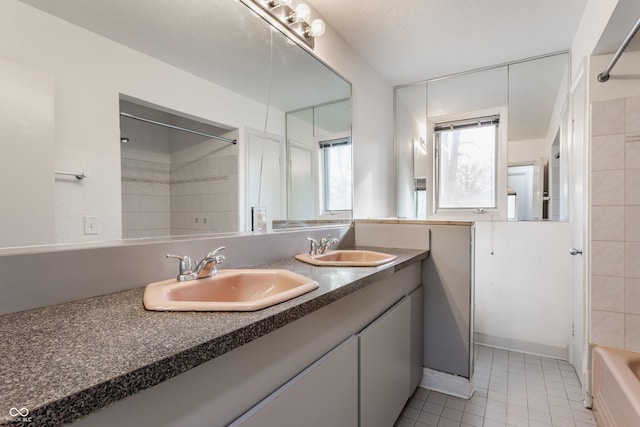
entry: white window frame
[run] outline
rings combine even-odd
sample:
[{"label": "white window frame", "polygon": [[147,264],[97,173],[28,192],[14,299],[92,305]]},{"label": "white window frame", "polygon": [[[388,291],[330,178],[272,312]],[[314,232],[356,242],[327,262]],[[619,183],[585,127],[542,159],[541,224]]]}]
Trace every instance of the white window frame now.
[{"label": "white window frame", "polygon": [[348,143],[352,150],[351,157],[352,178],[353,176],[353,146],[350,132],[339,132],[337,133],[315,138],[315,143],[318,148],[318,175],[319,179],[318,186],[318,197],[317,201],[320,208],[319,214],[319,218],[326,218],[335,219],[341,217],[350,217],[353,210],[353,181],[351,185],[351,209],[345,210],[328,210],[326,206],[326,188],[324,148],[322,148],[322,144],[328,143],[333,141],[340,142],[338,141],[348,140]]},{"label": "white window frame", "polygon": [[[428,150],[430,174],[433,185],[428,186],[430,194],[427,200],[427,211],[430,219],[449,220],[502,220],[507,218],[507,199],[508,143],[508,108],[505,106],[427,118],[427,140],[429,145]],[[484,210],[459,208],[451,209],[438,208],[437,199],[437,169],[436,164],[437,160],[435,150],[435,126],[442,123],[492,116],[498,115],[500,122],[498,128],[496,162],[496,208]]]}]

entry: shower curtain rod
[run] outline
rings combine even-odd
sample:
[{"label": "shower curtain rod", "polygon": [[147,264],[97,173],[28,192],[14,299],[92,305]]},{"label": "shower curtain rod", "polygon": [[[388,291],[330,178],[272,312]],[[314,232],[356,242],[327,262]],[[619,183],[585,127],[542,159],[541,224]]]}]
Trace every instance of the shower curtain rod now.
[{"label": "shower curtain rod", "polygon": [[145,122],[170,128],[172,129],[190,133],[195,134],[206,137],[219,140],[233,144],[237,144],[237,140],[205,133],[186,128],[181,127],[157,121],[137,116],[124,112],[120,112],[121,116]]},{"label": "shower curtain rod", "polygon": [[640,28],[640,18],[638,20],[617,51],[614,55],[609,64],[604,71],[597,76],[597,80],[600,82],[605,82],[609,80],[611,71],[628,45],[631,41]]}]

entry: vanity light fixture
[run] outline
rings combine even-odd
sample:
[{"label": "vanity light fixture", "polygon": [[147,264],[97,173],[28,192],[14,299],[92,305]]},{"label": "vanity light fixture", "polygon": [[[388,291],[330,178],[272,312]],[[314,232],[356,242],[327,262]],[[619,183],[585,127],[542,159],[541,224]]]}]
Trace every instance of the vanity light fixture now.
[{"label": "vanity light fixture", "polygon": [[279,25],[273,25],[284,31],[287,35],[292,36],[301,41],[313,50],[315,43],[314,39],[324,34],[326,27],[325,23],[320,19],[311,20],[311,10],[308,5],[301,3],[294,7],[292,5],[292,0],[248,0],[244,3],[249,3],[259,6],[260,10],[267,12],[270,16],[276,20]]},{"label": "vanity light fixture", "polygon": [[288,15],[288,21],[291,23],[295,23],[303,21],[306,22],[310,19],[311,13],[310,7],[303,3],[301,3],[296,6],[295,10]]},{"label": "vanity light fixture", "polygon": [[270,8],[272,8],[279,7],[283,5],[290,6],[292,0],[269,0],[266,2]]},{"label": "vanity light fixture", "polygon": [[305,36],[307,36],[314,37],[323,35],[325,31],[326,27],[324,21],[320,19],[315,19],[311,24],[306,30],[305,32]]}]

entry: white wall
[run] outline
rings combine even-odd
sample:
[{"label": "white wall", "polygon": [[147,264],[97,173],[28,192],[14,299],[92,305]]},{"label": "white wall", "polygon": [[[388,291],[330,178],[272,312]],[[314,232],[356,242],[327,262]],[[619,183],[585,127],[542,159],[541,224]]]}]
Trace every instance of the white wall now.
[{"label": "white wall", "polygon": [[590,57],[590,68],[589,88],[590,102],[596,102],[637,95],[640,95],[640,52],[634,51],[625,51],[616,64],[610,75],[610,79],[604,83],[597,82],[596,78],[598,74],[604,70],[611,60],[612,55],[601,55]]},{"label": "white wall", "polygon": [[593,51],[607,24],[619,0],[588,0],[583,16],[575,36],[571,50],[571,82],[577,81],[576,76],[582,72],[585,58],[589,57]]},{"label": "white wall", "polygon": [[[238,128],[251,127],[260,129],[264,128],[265,106],[211,83],[34,9],[16,0],[4,0],[0,17],[0,56],[52,75],[55,86],[55,168],[84,171],[88,176],[81,185],[56,187],[56,233],[58,242],[119,239],[121,234],[119,119],[119,94],[123,94],[174,110]],[[84,215],[98,215],[101,233],[97,236],[84,236],[82,224]],[[284,113],[271,110],[268,132],[284,136]],[[241,131],[240,140],[241,145],[245,134]]]},{"label": "white wall", "polygon": [[570,333],[570,320],[571,316],[569,246],[570,224],[565,222],[501,222],[476,222],[475,259],[475,332],[477,342],[518,350],[558,357],[567,358]]},{"label": "white wall", "polygon": [[549,159],[550,148],[553,141],[551,141],[544,139],[513,141],[509,141],[508,148],[508,165],[530,163],[534,161],[540,161],[541,157],[545,161]]},{"label": "white wall", "polygon": [[[0,246],[49,244],[54,242],[53,224],[54,196],[54,167],[53,163],[54,143],[54,86],[51,76],[18,63],[4,60],[0,56],[0,188],[2,188],[2,207],[0,211]],[[72,176],[59,176],[60,179],[73,185],[77,185],[77,179]]]}]

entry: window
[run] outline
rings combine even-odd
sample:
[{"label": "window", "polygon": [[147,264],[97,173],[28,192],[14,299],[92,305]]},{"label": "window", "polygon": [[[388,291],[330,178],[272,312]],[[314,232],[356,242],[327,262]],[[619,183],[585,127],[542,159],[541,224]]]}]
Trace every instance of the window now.
[{"label": "window", "polygon": [[319,144],[322,157],[324,184],[324,206],[325,210],[330,212],[337,211],[351,210],[352,200],[352,175],[351,138],[342,138],[337,140],[325,141],[321,141]]},{"label": "window", "polygon": [[491,116],[436,124],[434,130],[435,139],[436,193],[436,209],[451,209],[460,210],[497,209],[497,165],[499,116]]}]

